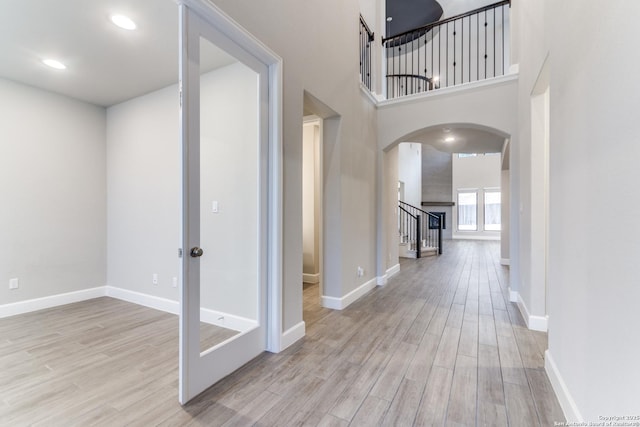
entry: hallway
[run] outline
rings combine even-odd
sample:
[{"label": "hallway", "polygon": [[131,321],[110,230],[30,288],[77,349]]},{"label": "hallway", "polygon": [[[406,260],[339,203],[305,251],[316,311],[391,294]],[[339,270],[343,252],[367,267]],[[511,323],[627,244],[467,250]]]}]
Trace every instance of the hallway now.
[{"label": "hallway", "polygon": [[[108,328],[91,324],[91,315],[80,325],[69,316],[70,328],[87,330],[86,343],[48,340],[44,346],[24,337],[0,342],[0,356],[4,394],[0,391],[0,426],[12,419],[11,425],[154,425],[177,426],[187,425],[282,426],[300,425],[367,426],[377,425],[528,426],[549,426],[563,416],[542,366],[547,335],[526,329],[515,305],[505,302],[508,270],[499,264],[499,242],[447,241],[443,256],[402,261],[402,271],[384,287],[376,288],[345,310],[335,311],[318,307],[306,312],[308,336],[280,354],[265,353],[182,408],[177,401],[177,317],[142,307],[129,311],[118,303],[122,323]],[[122,332],[136,329],[153,339],[121,352],[122,345],[108,341],[107,331],[114,331],[113,340],[123,339]],[[56,351],[72,355],[79,367],[67,366],[66,376],[55,375],[56,361],[47,356]],[[42,317],[31,314],[23,315],[19,328],[42,328]],[[317,296],[317,287],[309,287],[304,297],[309,303]],[[17,321],[18,317],[0,320],[0,330]],[[48,358],[47,368],[36,370],[34,363]],[[91,300],[65,307],[77,311]],[[98,369],[89,369],[90,360],[99,360]],[[30,339],[45,335],[50,338],[54,332],[43,331]],[[109,362],[107,357],[121,357],[117,363]],[[59,317],[53,326],[62,327],[63,319]],[[26,324],[30,318],[37,320],[33,325]]]},{"label": "hallway", "polygon": [[[547,347],[546,334],[527,329],[516,305],[508,302],[508,269],[499,264],[499,242],[466,241],[446,241],[444,255],[416,260],[402,259],[400,274],[391,279],[385,288],[377,288],[342,312],[334,312],[321,308],[306,311],[307,339],[297,352],[327,353],[316,369],[317,373],[329,368],[344,380],[332,390],[341,390],[341,396],[328,391],[327,396],[310,398],[329,408],[324,420],[347,426],[345,420],[351,420],[351,425],[431,425],[546,426],[565,419],[545,373],[543,355]],[[312,298],[307,292],[317,292],[317,288],[305,289],[305,303]],[[314,423],[322,414],[316,413]]]}]

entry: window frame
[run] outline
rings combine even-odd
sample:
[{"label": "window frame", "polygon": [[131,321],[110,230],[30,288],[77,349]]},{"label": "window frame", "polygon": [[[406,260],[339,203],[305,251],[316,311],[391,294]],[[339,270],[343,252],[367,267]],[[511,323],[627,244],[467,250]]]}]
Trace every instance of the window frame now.
[{"label": "window frame", "polygon": [[[502,194],[501,188],[497,187],[489,187],[483,189],[483,231],[494,232],[501,232],[501,225],[502,221],[501,214]],[[498,214],[500,217],[500,222],[495,229],[487,228],[487,225],[493,225],[491,224],[487,224],[487,193],[498,193],[500,196],[500,202],[498,205]]]},{"label": "window frame", "polygon": [[[457,189],[457,196],[456,201],[457,205],[456,220],[456,230],[459,232],[479,232],[479,211],[478,207],[479,195],[479,191],[477,188],[473,189]],[[460,199],[460,195],[464,193],[465,194],[475,194],[475,229],[461,229],[460,218],[461,218],[460,211],[461,206]]]}]

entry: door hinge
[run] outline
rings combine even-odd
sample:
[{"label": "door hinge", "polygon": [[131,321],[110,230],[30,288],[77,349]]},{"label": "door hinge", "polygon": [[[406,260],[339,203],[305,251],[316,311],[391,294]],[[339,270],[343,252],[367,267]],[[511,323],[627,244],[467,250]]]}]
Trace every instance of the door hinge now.
[{"label": "door hinge", "polygon": [[183,254],[183,252],[182,248],[179,248],[178,251],[178,257],[181,258],[182,258]]}]

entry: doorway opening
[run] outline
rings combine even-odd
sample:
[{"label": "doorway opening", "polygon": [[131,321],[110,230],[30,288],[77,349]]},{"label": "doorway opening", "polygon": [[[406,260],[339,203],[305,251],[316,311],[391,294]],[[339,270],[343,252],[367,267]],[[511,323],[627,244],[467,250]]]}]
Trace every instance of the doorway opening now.
[{"label": "doorway opening", "polygon": [[322,255],[323,245],[322,222],[323,202],[322,191],[322,137],[323,121],[319,116],[311,115],[305,117],[303,121],[302,156],[302,199],[303,255],[303,319],[307,327],[314,323],[325,315],[327,310],[322,307],[321,300],[323,294]]},{"label": "doorway opening", "polygon": [[531,98],[531,197],[530,232],[531,238],[530,271],[531,300],[529,309],[531,314],[528,324],[530,329],[548,331],[548,307],[547,300],[548,296],[547,281],[548,272],[549,234],[549,87],[544,70]]},{"label": "doorway opening", "polygon": [[[280,162],[281,145],[278,121],[281,112],[279,98],[280,60],[234,23],[229,21],[214,8],[203,8],[199,0],[180,4],[180,42],[181,134],[182,161],[180,274],[181,278],[179,400],[183,404],[266,350],[278,351],[281,332],[279,263],[281,259]],[[209,64],[223,57],[228,66],[211,73]]]}]

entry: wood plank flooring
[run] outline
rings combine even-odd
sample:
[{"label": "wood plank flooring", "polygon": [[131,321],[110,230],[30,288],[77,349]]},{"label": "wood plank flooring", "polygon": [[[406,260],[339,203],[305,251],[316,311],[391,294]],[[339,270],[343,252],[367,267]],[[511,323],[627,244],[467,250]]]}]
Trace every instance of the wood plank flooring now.
[{"label": "wood plank flooring", "polygon": [[417,426],[436,425],[459,426],[547,426],[564,419],[542,365],[547,335],[526,329],[517,309],[506,298],[508,270],[500,265],[498,242],[447,241],[443,256],[402,261],[402,271],[384,287],[376,288],[341,312],[320,307],[317,286],[304,286],[304,312],[308,336],[280,354],[264,353],[182,408],[177,401],[177,317],[168,314],[105,298],[0,320],[0,426],[84,426],[93,425],[116,426],[130,425],[149,426],[288,426],[299,425],[336,426]]}]

